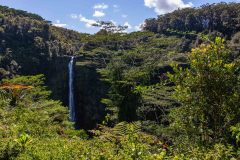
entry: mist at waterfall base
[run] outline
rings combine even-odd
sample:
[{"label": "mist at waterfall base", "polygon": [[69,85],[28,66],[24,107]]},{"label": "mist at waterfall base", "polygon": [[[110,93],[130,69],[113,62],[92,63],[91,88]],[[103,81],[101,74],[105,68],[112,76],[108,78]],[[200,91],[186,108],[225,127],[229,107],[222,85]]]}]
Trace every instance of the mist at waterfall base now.
[{"label": "mist at waterfall base", "polygon": [[73,84],[74,74],[73,70],[74,68],[73,69],[74,65],[74,57],[71,57],[71,59],[68,65],[69,79],[69,105],[70,119],[73,123],[74,122],[76,121],[75,114],[74,96],[74,88]]}]

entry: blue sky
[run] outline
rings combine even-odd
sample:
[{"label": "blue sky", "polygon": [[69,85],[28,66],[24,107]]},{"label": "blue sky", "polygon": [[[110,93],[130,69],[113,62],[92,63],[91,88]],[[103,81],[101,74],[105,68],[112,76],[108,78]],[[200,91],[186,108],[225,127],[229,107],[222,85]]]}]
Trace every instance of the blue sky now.
[{"label": "blue sky", "polygon": [[[98,31],[98,28],[91,27],[91,24],[98,20],[110,20],[117,24],[128,25],[129,27],[128,31],[134,31],[139,29],[139,25],[147,18],[155,17],[159,14],[163,14],[171,11],[178,8],[191,7],[197,7],[207,3],[214,3],[221,2],[221,0],[0,0],[0,4],[13,8],[20,9],[41,15],[44,19],[52,21],[54,25],[63,27],[79,31],[79,32],[94,33]],[[240,0],[222,0],[225,2],[240,2]]]}]

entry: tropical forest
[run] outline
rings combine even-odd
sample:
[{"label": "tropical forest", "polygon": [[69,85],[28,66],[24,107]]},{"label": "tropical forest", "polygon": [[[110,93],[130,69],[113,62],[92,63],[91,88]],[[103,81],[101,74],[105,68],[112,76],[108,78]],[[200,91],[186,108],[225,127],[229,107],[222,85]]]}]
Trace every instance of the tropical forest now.
[{"label": "tropical forest", "polygon": [[[144,0],[145,4],[155,8],[157,15],[153,18],[149,17],[144,19],[138,30],[133,30],[133,26],[127,23],[121,26],[110,19],[93,21],[86,18],[82,15],[71,15],[73,19],[79,17],[81,22],[87,22],[88,27],[97,29],[95,33],[82,32],[64,26],[59,20],[56,25],[52,19],[45,19],[39,12],[35,13],[18,7],[14,8],[0,3],[0,160],[240,160],[240,5],[237,1],[231,2],[206,3],[198,6],[187,4],[181,0]],[[179,3],[179,6],[170,12],[161,13],[163,5]],[[106,11],[107,5],[99,4],[94,7],[96,11],[94,17],[101,16],[100,11]],[[133,15],[142,18],[145,12]],[[120,10],[118,6],[114,4],[115,13]],[[9,0],[16,4],[18,0]],[[67,2],[52,0],[57,3]],[[133,5],[131,12],[135,12]]]}]

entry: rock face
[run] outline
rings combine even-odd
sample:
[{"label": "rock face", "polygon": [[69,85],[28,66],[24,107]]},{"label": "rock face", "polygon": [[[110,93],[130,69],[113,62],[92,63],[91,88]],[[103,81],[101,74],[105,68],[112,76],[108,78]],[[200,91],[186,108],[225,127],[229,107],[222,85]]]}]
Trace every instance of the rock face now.
[{"label": "rock face", "polygon": [[58,100],[60,100],[66,107],[68,104],[68,64],[70,60],[70,57],[57,57],[55,58],[54,58],[50,61],[46,70],[44,74],[45,74],[46,78],[46,83],[49,88],[52,92],[52,94],[51,98]]},{"label": "rock face", "polygon": [[102,121],[104,117],[105,109],[104,105],[100,102],[103,97],[107,94],[108,87],[106,83],[100,80],[100,76],[98,72],[97,71],[98,66],[97,63],[90,59],[82,58],[78,58],[76,59],[75,70],[75,76],[74,80],[75,90],[75,103],[77,119],[76,120],[76,128],[92,129],[92,128],[96,127],[96,124],[101,122]]}]

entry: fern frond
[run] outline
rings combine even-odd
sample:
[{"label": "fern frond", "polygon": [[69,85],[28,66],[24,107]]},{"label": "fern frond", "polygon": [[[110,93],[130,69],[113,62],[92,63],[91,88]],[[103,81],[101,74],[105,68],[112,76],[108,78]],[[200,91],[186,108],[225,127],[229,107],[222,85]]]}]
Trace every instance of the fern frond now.
[{"label": "fern frond", "polygon": [[112,130],[113,134],[120,136],[126,135],[127,131],[127,124],[128,126],[127,122],[121,122],[117,124]]},{"label": "fern frond", "polygon": [[137,121],[139,122],[126,123],[128,122],[121,122],[117,124],[116,124],[114,128],[110,128],[103,125],[100,125],[99,128],[101,131],[101,135],[98,137],[101,138],[103,140],[112,141],[110,142],[118,143],[123,136],[130,135],[137,133],[141,133],[142,129],[142,125],[141,122]]},{"label": "fern frond", "polygon": [[121,136],[131,133],[129,132],[133,133],[137,133],[141,132],[142,128],[142,126],[141,122],[137,121],[137,122],[128,123],[126,122],[122,122],[118,124],[112,129],[113,133],[114,134],[120,136]]},{"label": "fern frond", "polygon": [[135,121],[137,122],[132,122],[131,124],[133,127],[134,128],[134,132],[137,133],[141,132],[142,128],[142,125],[140,121]]}]

